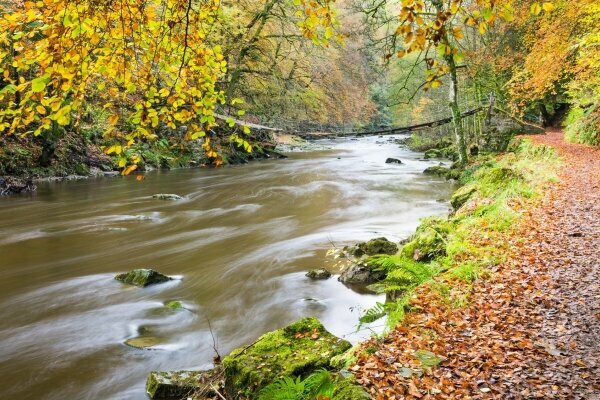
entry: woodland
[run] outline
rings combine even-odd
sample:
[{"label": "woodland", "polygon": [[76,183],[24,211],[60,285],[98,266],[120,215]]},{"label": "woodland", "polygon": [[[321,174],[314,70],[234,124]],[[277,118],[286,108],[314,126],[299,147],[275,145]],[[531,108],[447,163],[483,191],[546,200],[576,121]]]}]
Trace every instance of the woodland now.
[{"label": "woodland", "polygon": [[[289,146],[310,152],[315,140],[406,134],[395,143],[438,163],[424,170],[427,179],[454,184],[447,215],[424,218],[413,234],[394,243],[381,237],[331,252],[350,263],[338,273],[343,284],[367,284],[368,291],[386,297],[357,317],[358,328],[384,320],[385,331],[355,345],[328,332],[318,319],[308,316],[222,355],[208,319],[214,354],[213,369],[200,371],[148,371],[146,390],[151,399],[357,400],[362,399],[594,399],[600,394],[598,251],[600,243],[600,5],[596,0],[43,0],[0,0],[0,192],[8,201],[34,195],[38,182],[112,176],[115,183],[133,179],[142,188],[147,171],[199,167],[211,174],[254,160],[285,157]],[[174,279],[147,268],[115,276],[117,280],[132,286],[167,285]],[[319,268],[306,275],[316,282],[330,278],[333,272]],[[184,196],[162,193],[152,199],[184,203]],[[178,301],[164,304],[172,311],[187,308]],[[390,158],[385,162],[402,168],[403,161]]]}]

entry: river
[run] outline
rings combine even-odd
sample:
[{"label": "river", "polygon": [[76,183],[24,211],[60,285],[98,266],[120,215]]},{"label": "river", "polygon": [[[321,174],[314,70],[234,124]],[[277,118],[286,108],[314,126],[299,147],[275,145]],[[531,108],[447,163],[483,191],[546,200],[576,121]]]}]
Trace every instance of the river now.
[{"label": "river", "polygon": [[[326,254],[329,249],[380,236],[399,241],[410,234],[423,216],[446,213],[452,185],[438,178],[422,175],[423,170],[434,163],[383,138],[365,138],[321,141],[327,149],[289,154],[289,159],[255,162],[248,165],[213,169],[194,169],[147,173],[143,182],[131,177],[39,184],[37,193],[0,199],[0,399],[145,399],[144,381],[150,370],[209,369],[214,353],[209,320],[221,355],[250,342],[264,332],[278,328],[304,316],[317,316],[332,333],[355,342],[371,333],[367,330],[355,332],[360,311],[382,300],[382,296],[354,292],[334,279],[314,282],[303,276],[308,269],[325,266],[335,268],[335,260]],[[123,285],[113,279],[115,273],[146,266],[181,279],[143,289]],[[160,340],[153,350],[139,350],[122,344],[141,333]],[[151,199],[154,193],[176,193],[185,197],[180,202]],[[187,309],[175,311],[163,307],[168,300],[181,300]],[[401,158],[403,165],[384,164],[387,157]]]}]

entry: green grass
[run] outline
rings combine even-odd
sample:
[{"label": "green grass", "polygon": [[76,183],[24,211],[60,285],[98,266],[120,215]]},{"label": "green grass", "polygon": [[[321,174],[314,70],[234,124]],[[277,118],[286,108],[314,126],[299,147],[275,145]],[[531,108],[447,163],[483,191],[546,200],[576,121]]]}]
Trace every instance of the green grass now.
[{"label": "green grass", "polygon": [[[513,204],[525,201],[534,201],[543,191],[544,185],[557,180],[556,172],[560,162],[554,149],[543,145],[536,145],[527,140],[520,140],[513,146],[514,152],[499,156],[485,155],[473,160],[462,173],[461,181],[468,191],[474,189],[465,204],[447,218],[426,218],[397,255],[373,257],[368,261],[389,272],[386,281],[370,287],[388,295],[388,302],[378,304],[363,315],[361,322],[373,322],[377,317],[388,316],[388,327],[392,328],[402,320],[409,307],[411,297],[418,286],[428,284],[455,307],[467,305],[468,293],[477,280],[489,275],[489,268],[504,261],[508,239],[522,217]],[[452,286],[461,286],[462,293],[455,291]]]}]

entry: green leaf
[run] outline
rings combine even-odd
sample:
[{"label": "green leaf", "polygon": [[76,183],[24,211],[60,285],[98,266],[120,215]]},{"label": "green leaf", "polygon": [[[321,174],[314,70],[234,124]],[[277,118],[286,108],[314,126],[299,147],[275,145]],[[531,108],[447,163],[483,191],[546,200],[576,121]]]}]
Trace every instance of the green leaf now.
[{"label": "green leaf", "polygon": [[44,91],[46,87],[48,81],[48,77],[44,76],[40,77],[32,80],[31,85],[32,90],[34,93],[38,93]]}]

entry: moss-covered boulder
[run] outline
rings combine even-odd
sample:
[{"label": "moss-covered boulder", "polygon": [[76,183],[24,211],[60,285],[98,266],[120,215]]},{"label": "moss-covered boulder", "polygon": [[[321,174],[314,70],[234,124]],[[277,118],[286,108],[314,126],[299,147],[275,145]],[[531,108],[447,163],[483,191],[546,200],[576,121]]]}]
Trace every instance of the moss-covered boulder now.
[{"label": "moss-covered boulder", "polygon": [[358,257],[365,255],[370,255],[387,254],[392,255],[398,252],[398,246],[384,237],[381,237],[370,240],[367,242],[363,242],[358,244],[352,248],[350,248],[350,252],[353,256]]},{"label": "moss-covered boulder", "polygon": [[150,285],[162,283],[172,280],[173,278],[169,277],[151,269],[136,269],[125,273],[116,275],[115,279],[123,283],[137,286],[141,287],[145,287]]},{"label": "moss-covered boulder", "polygon": [[429,175],[436,175],[442,177],[447,177],[447,176],[450,171],[450,169],[446,167],[439,165],[435,166],[433,166],[426,168],[423,172],[424,174]]},{"label": "moss-covered boulder", "polygon": [[218,394],[212,389],[220,387],[220,381],[222,378],[222,374],[218,369],[207,371],[152,371],[148,376],[146,383],[146,390],[151,400],[179,400],[188,398],[191,394],[202,393],[209,399]]},{"label": "moss-covered boulder", "polygon": [[316,280],[322,280],[330,278],[332,275],[330,271],[324,268],[320,268],[316,269],[313,269],[306,273],[306,277]]},{"label": "moss-covered boulder", "polygon": [[440,149],[434,148],[435,149],[430,149],[425,152],[424,154],[424,158],[427,159],[435,158],[439,158],[443,157],[444,153]]},{"label": "moss-covered boulder", "polygon": [[344,352],[351,347],[350,343],[335,336],[328,332],[316,318],[304,318],[284,328],[270,332],[262,336],[251,346],[236,349],[223,359],[226,389],[229,398],[237,398],[240,394],[251,399],[256,398],[260,389],[282,377],[297,376],[305,376],[320,368],[328,368],[331,358]]},{"label": "moss-covered boulder", "polygon": [[455,191],[450,200],[450,202],[454,210],[457,210],[463,206],[477,191],[476,187],[470,185],[464,186]]},{"label": "moss-covered boulder", "polygon": [[408,242],[401,248],[401,254],[406,257],[419,261],[429,261],[435,258],[446,254],[446,239],[448,234],[451,230],[450,221],[443,219],[430,218],[423,221],[414,234],[410,237]]}]

